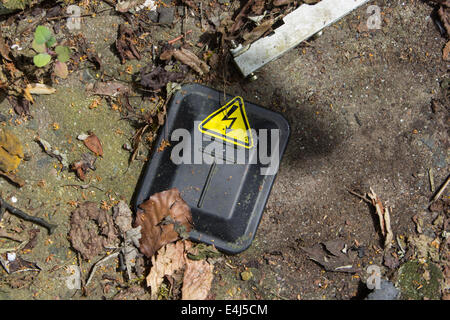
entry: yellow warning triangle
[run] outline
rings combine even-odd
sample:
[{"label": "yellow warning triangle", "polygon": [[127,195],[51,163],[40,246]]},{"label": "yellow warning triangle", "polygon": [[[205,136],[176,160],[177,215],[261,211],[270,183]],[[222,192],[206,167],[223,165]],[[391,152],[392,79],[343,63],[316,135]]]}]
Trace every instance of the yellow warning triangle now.
[{"label": "yellow warning triangle", "polygon": [[199,130],[203,133],[246,148],[253,148],[253,140],[252,133],[245,110],[244,101],[241,97],[235,97],[222,107],[203,120],[199,125]]}]

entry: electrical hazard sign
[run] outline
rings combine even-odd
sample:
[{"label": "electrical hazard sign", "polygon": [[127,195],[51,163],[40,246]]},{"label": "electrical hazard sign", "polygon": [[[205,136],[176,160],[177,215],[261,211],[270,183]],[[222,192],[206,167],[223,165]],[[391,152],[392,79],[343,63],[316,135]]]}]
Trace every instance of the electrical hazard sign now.
[{"label": "electrical hazard sign", "polygon": [[222,107],[211,114],[199,124],[199,130],[203,133],[220,139],[249,149],[253,147],[253,141],[252,132],[247,117],[244,104],[244,100],[240,97],[235,97]]}]

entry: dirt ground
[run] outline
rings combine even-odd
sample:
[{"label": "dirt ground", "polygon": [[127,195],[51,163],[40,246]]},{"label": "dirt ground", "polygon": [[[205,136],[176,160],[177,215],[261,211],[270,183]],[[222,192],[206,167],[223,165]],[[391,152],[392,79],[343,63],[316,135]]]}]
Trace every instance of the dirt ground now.
[{"label": "dirt ground", "polygon": [[[416,296],[401,284],[401,264],[391,269],[383,264],[383,239],[373,207],[350,193],[348,189],[364,194],[372,188],[384,203],[391,207],[391,224],[394,235],[406,240],[419,234],[412,218],[419,215],[423,221],[422,234],[444,241],[439,228],[432,224],[442,213],[427,210],[432,193],[428,174],[431,167],[437,189],[448,177],[448,106],[444,103],[447,92],[442,83],[448,76],[449,63],[442,60],[442,49],[446,42],[430,17],[433,7],[421,1],[370,1],[382,11],[382,29],[363,32],[358,28],[368,19],[365,5],[325,30],[322,36],[299,46],[258,71],[258,79],[252,82],[233,76],[226,85],[217,80],[202,83],[283,114],[291,124],[291,137],[253,244],[243,253],[232,256],[224,255],[216,265],[210,299],[359,299],[367,293],[364,283],[369,265],[380,265],[383,277],[397,284],[405,297],[439,299],[444,292],[441,285],[432,292]],[[0,179],[0,188],[3,199],[17,198],[15,205],[59,225],[54,235],[48,235],[46,230],[9,215],[2,220],[2,225],[17,228],[23,232],[39,228],[37,245],[22,257],[39,264],[42,270],[38,273],[28,272],[9,275],[0,268],[0,299],[91,299],[112,298],[117,292],[127,290],[115,263],[107,264],[95,278],[87,296],[64,285],[68,274],[62,266],[80,263],[68,240],[69,218],[77,203],[89,200],[110,207],[119,199],[130,201],[145,161],[136,160],[128,167],[129,152],[122,148],[136,130],[104,101],[97,108],[88,108],[95,97],[86,93],[86,84],[95,81],[95,72],[84,69],[74,71],[67,79],[55,84],[56,94],[37,97],[31,108],[32,119],[27,120],[15,115],[6,99],[0,103],[0,113],[10,119],[5,125],[19,137],[31,159],[20,164],[19,173],[27,182],[20,190],[4,179]],[[129,61],[122,65],[112,47],[121,17],[107,12],[95,17],[84,17],[81,32],[100,55],[106,72],[128,80],[133,78],[124,71],[130,66],[137,71],[146,61]],[[44,153],[34,139],[38,135],[68,154],[69,162],[77,160],[86,149],[75,137],[91,129],[103,142],[105,156],[96,162],[97,170],[90,174],[90,183],[100,189],[82,189],[64,185],[81,183],[73,172],[59,171],[58,161]],[[310,259],[301,248],[340,238],[350,247],[365,248],[356,261],[360,271],[356,273],[329,272]],[[151,35],[153,41],[173,39],[180,34],[178,21],[174,27],[153,27]],[[195,43],[201,34],[194,16],[187,21],[191,41]],[[105,274],[117,280],[118,285],[105,290]],[[432,100],[444,102],[442,110],[433,112],[431,105]],[[87,275],[93,261],[82,263],[83,277]],[[245,282],[241,276],[242,271],[251,271],[252,277]],[[444,268],[439,260],[424,262]],[[420,261],[415,251],[409,260]],[[132,99],[131,105],[142,103],[139,99]],[[0,239],[2,246],[14,244]],[[448,190],[442,197],[448,199]]]}]

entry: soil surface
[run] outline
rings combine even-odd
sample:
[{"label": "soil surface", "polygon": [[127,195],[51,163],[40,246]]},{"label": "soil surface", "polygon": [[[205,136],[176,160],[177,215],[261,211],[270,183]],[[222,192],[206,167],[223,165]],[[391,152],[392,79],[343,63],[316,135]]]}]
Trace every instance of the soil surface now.
[{"label": "soil surface", "polygon": [[[395,248],[399,249],[396,239],[409,239],[419,234],[413,218],[419,215],[423,221],[421,233],[433,240],[437,238],[446,245],[440,229],[432,224],[443,212],[429,212],[428,205],[434,193],[430,188],[430,168],[436,190],[448,177],[448,110],[445,104],[448,89],[441,84],[448,78],[449,64],[441,58],[445,42],[430,15],[433,7],[421,1],[370,1],[381,8],[381,30],[363,30],[369,16],[366,4],[325,30],[322,36],[302,44],[258,71],[258,79],[252,82],[240,78],[230,60],[228,67],[232,75],[227,81],[202,79],[204,84],[283,114],[291,124],[291,137],[254,241],[248,250],[233,256],[224,255],[215,265],[213,285],[209,297],[213,299],[361,299],[368,293],[365,283],[368,265],[380,265],[382,277],[396,283],[404,299],[439,299],[445,294],[443,284],[428,288],[424,296],[404,284],[409,282],[399,270],[406,261],[402,259],[393,269],[386,266],[383,259],[383,240],[374,207],[347,191],[364,194],[372,189],[389,208]],[[13,196],[18,200],[13,205],[59,225],[55,233],[49,236],[45,229],[7,214],[1,224],[18,233],[40,228],[35,247],[21,256],[25,259],[37,263],[42,271],[10,274],[0,268],[0,299],[92,299],[111,298],[128,287],[117,269],[117,261],[105,264],[93,279],[87,295],[66,286],[68,265],[79,265],[77,254],[68,241],[70,215],[80,202],[93,201],[108,209],[120,200],[130,203],[148,152],[148,146],[143,146],[139,157],[129,165],[130,153],[122,147],[135,134],[135,128],[104,100],[95,108],[89,108],[96,97],[86,92],[86,85],[96,81],[96,71],[91,68],[76,68],[67,79],[54,84],[55,94],[35,96],[29,120],[14,114],[6,98],[0,104],[0,113],[9,119],[4,125],[19,137],[31,159],[21,163],[18,174],[27,181],[21,189],[0,178],[1,197],[10,203]],[[114,47],[118,26],[124,20],[100,0],[99,6],[107,11],[92,17],[84,17],[80,32],[100,56],[105,73],[128,82],[148,60],[148,53],[141,61],[131,60],[122,65]],[[81,182],[73,172],[61,171],[58,160],[48,156],[34,139],[39,136],[68,155],[69,163],[78,160],[87,149],[76,136],[93,130],[103,143],[104,155],[95,162],[97,170],[89,173],[89,181]],[[343,240],[350,248],[360,248],[354,262],[360,270],[355,273],[329,272],[308,257],[302,248],[337,239]],[[173,26],[152,26],[150,36],[153,43],[170,40],[180,35],[180,21],[176,20]],[[195,46],[202,34],[198,17],[187,15],[185,28],[192,31],[188,39]],[[445,269],[442,259],[422,261],[412,246],[413,253],[408,259],[435,266],[432,276]],[[152,108],[151,102],[132,97],[129,102],[135,107]],[[28,47],[33,35],[30,31],[27,36],[16,37],[22,47]],[[95,261],[82,261],[82,275],[85,279]],[[408,265],[404,270],[422,274],[420,267]],[[432,110],[432,99],[440,102],[441,111]],[[2,248],[16,244],[0,238]],[[67,185],[93,185],[86,189]],[[67,37],[67,30],[58,35],[57,39]],[[106,290],[109,279],[116,279]],[[448,200],[448,191],[441,197]]]}]

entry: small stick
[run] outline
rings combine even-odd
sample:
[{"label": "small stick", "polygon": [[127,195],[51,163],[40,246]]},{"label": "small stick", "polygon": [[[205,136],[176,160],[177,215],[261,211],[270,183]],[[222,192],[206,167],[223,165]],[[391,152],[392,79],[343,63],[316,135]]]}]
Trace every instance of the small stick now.
[{"label": "small stick", "polygon": [[53,224],[51,224],[41,218],[37,217],[31,216],[27,214],[21,210],[16,208],[12,206],[6,202],[0,197],[0,222],[3,216],[4,210],[4,209],[8,210],[10,213],[15,215],[23,219],[42,226],[48,229],[49,234],[52,234],[57,227],[57,225]]},{"label": "small stick", "polygon": [[11,173],[7,173],[0,170],[0,175],[6,178],[17,186],[21,188],[22,187],[27,183],[23,180],[23,179],[16,175]]},{"label": "small stick", "polygon": [[436,194],[432,199],[431,203],[432,203],[439,199],[439,198],[442,194],[450,182],[450,175],[449,175],[446,180],[444,184],[441,186],[439,190]]},{"label": "small stick", "polygon": [[434,177],[433,172],[433,168],[429,168],[428,171],[430,187],[430,191],[433,192],[435,191]]},{"label": "small stick", "polygon": [[187,31],[183,34],[169,41],[168,40],[168,44],[172,44],[180,40],[186,36],[188,34],[192,33],[192,30],[189,30]]},{"label": "small stick", "polygon": [[102,258],[98,261],[95,264],[92,268],[89,276],[86,282],[85,286],[87,287],[89,284],[98,266],[107,261],[118,256],[120,252],[120,250],[117,251]]},{"label": "small stick", "polygon": [[367,200],[366,196],[361,195],[351,190],[347,189],[348,192],[358,197],[362,200],[366,202],[367,203],[372,204],[372,203],[368,198]]}]

